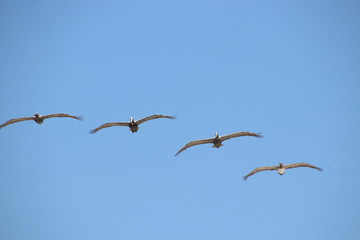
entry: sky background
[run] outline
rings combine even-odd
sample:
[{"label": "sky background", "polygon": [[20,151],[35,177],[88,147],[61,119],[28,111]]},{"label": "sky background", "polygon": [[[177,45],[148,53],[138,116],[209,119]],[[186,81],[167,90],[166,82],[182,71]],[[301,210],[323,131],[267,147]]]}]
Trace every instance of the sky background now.
[{"label": "sky background", "polygon": [[[43,115],[62,112],[86,117],[83,122],[70,119],[47,119],[41,126],[32,121],[16,123],[0,129],[0,240],[30,240],[175,239],[229,239],[360,239],[360,173],[359,145],[360,126],[360,2],[351,0],[309,1],[164,0],[144,1],[43,1],[0,0],[0,123],[13,118],[32,116],[36,111]],[[175,153],[189,141],[213,137],[216,131],[223,135],[238,131],[261,132],[265,138],[244,137],[228,140],[219,150],[207,145],[193,147],[174,157]],[[177,120],[160,119],[144,123],[138,132],[133,134],[126,127],[111,127],[90,135],[89,130],[107,122],[128,121],[130,116],[139,119],[152,114],[177,115]],[[261,172],[243,182],[242,177],[257,167],[276,165],[280,162],[288,163],[305,162],[324,168],[322,172],[308,168],[290,169],[281,177],[275,172]]]}]

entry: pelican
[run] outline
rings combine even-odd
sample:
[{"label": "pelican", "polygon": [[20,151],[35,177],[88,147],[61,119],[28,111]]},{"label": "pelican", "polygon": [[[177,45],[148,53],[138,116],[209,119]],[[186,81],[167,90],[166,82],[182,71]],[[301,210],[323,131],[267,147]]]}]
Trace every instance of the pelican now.
[{"label": "pelican", "polygon": [[129,127],[131,132],[134,133],[138,131],[139,129],[139,125],[147,121],[160,118],[165,118],[174,119],[177,117],[173,116],[161,115],[155,114],[136,121],[133,117],[130,117],[130,121],[128,122],[116,122],[106,123],[90,131],[90,134],[93,134],[100,130],[104,128],[115,126],[125,126]]},{"label": "pelican", "polygon": [[180,153],[188,148],[192,147],[197,145],[204,144],[212,143],[214,148],[218,148],[222,146],[223,146],[222,142],[229,139],[236,137],[247,136],[253,136],[258,138],[262,138],[263,137],[262,135],[258,133],[244,132],[239,132],[226,135],[220,137],[217,131],[214,138],[198,140],[192,141],[188,143],[175,154],[175,156],[179,155]]},{"label": "pelican", "polygon": [[262,171],[273,170],[277,170],[280,175],[282,175],[285,173],[286,169],[301,167],[307,167],[316,169],[320,171],[322,171],[322,169],[318,167],[311,165],[307,163],[303,162],[304,163],[296,163],[284,165],[283,163],[279,163],[279,165],[277,166],[272,166],[262,167],[256,168],[247,175],[243,177],[243,180],[245,180],[250,176],[258,172]]},{"label": "pelican", "polygon": [[49,118],[58,117],[67,117],[79,120],[83,120],[83,117],[81,116],[73,116],[68,114],[62,113],[52,114],[43,116],[38,113],[36,113],[32,116],[34,117],[30,117],[18,118],[9,120],[0,126],[0,129],[8,125],[19,122],[24,121],[30,120],[34,120],[36,123],[41,124],[43,123],[45,119]]}]

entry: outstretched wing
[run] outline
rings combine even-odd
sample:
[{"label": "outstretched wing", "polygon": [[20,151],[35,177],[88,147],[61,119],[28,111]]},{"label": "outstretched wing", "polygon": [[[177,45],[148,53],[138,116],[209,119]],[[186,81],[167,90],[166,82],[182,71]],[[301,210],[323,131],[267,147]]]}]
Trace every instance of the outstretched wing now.
[{"label": "outstretched wing", "polygon": [[174,116],[170,116],[164,115],[154,114],[156,115],[152,115],[144,118],[137,121],[135,122],[139,125],[147,121],[156,119],[161,118],[166,118],[173,119],[177,118]]},{"label": "outstretched wing", "polygon": [[243,177],[243,180],[247,180],[248,177],[253,175],[258,172],[262,171],[273,170],[277,170],[278,166],[269,166],[265,167],[260,167],[256,168],[247,175]]},{"label": "outstretched wing", "polygon": [[211,139],[205,139],[192,141],[188,143],[175,154],[175,156],[179,155],[180,153],[188,148],[198,145],[203,144],[213,143],[214,142],[214,138],[209,138]]},{"label": "outstretched wing", "polygon": [[114,126],[129,126],[129,123],[127,122],[113,122],[111,123],[106,123],[102,125],[97,128],[94,129],[89,132],[91,134],[93,134],[100,130],[104,128],[106,128]]},{"label": "outstretched wing", "polygon": [[224,141],[235,137],[248,136],[253,136],[258,138],[262,138],[263,136],[259,133],[243,132],[239,132],[230,134],[222,136],[221,137],[222,141]]},{"label": "outstretched wing", "polygon": [[83,117],[81,116],[75,116],[63,113],[56,113],[58,114],[53,114],[41,116],[41,118],[45,119],[49,118],[58,117],[67,117],[79,120],[83,120]]},{"label": "outstretched wing", "polygon": [[319,170],[320,171],[322,171],[322,169],[318,167],[311,165],[307,163],[303,162],[304,163],[297,163],[284,165],[285,168],[287,169],[301,167],[307,167]]},{"label": "outstretched wing", "polygon": [[22,118],[18,118],[9,120],[3,124],[1,126],[0,124],[0,129],[10,124],[12,124],[18,122],[30,120],[34,120],[34,118],[32,117],[26,117]]}]

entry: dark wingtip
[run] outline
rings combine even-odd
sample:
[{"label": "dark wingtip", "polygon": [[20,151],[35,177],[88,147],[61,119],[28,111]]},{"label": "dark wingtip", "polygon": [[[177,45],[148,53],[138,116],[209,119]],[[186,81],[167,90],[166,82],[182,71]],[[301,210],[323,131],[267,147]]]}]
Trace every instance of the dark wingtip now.
[{"label": "dark wingtip", "polygon": [[77,116],[76,119],[81,121],[85,119],[84,118],[83,116]]},{"label": "dark wingtip", "polygon": [[260,133],[255,133],[258,135],[255,137],[259,138],[263,138],[263,135]]},{"label": "dark wingtip", "polygon": [[246,175],[245,177],[244,175],[243,180],[246,181],[247,179]]},{"label": "dark wingtip", "polygon": [[169,116],[170,119],[176,119],[178,117],[175,115],[173,116]]},{"label": "dark wingtip", "polygon": [[90,130],[89,133],[92,134],[96,133],[96,130],[94,129],[92,130]]}]

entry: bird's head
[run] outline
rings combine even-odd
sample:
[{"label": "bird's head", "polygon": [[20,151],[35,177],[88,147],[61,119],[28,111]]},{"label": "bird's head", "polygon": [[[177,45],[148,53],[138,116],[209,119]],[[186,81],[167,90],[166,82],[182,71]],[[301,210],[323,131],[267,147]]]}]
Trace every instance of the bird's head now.
[{"label": "bird's head", "polygon": [[219,136],[218,132],[215,132],[215,138],[219,138]]},{"label": "bird's head", "polygon": [[284,166],[284,165],[281,161],[279,164],[280,169],[281,168],[285,167]]},{"label": "bird's head", "polygon": [[39,118],[40,116],[40,114],[36,112],[33,117],[35,118]]},{"label": "bird's head", "polygon": [[130,117],[130,123],[134,123],[135,121],[133,117]]}]

